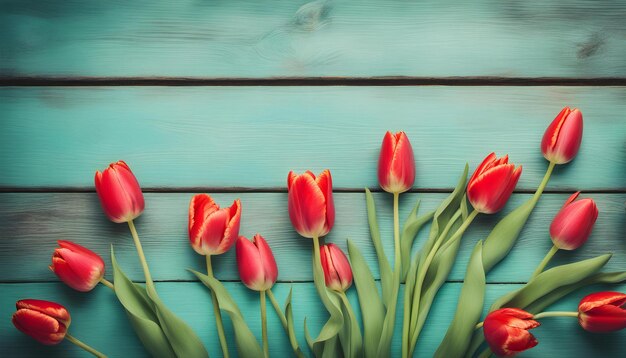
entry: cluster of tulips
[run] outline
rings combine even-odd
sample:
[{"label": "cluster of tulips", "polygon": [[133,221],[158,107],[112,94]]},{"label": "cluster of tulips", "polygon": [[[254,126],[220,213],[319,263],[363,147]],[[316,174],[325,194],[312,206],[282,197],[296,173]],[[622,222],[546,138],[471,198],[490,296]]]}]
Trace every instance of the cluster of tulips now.
[{"label": "cluster of tulips", "polygon": [[[331,231],[335,220],[331,173],[327,169],[317,176],[310,171],[300,174],[290,172],[287,179],[289,216],[296,231],[313,242],[313,277],[318,294],[330,317],[316,338],[311,337],[305,323],[307,343],[315,356],[342,354],[347,357],[374,357],[390,355],[401,282],[405,282],[402,352],[403,357],[411,356],[434,297],[450,271],[463,234],[478,214],[493,214],[503,209],[516,186],[523,169],[509,162],[507,155],[499,159],[493,152],[487,156],[467,181],[467,168],[454,192],[433,212],[417,217],[417,205],[400,231],[399,216],[399,196],[412,188],[415,178],[415,166],[413,150],[406,134],[386,132],[379,156],[378,177],[381,188],[393,195],[395,264],[393,270],[382,248],[372,194],[366,191],[369,224],[381,274],[381,291],[377,286],[369,268],[355,245],[348,241],[350,260],[337,245],[321,241]],[[474,289],[466,292],[484,292],[486,273],[508,253],[541,195],[555,165],[568,163],[576,156],[582,141],[582,113],[565,107],[546,130],[540,147],[550,164],[544,178],[533,198],[503,218],[488,238],[477,243],[471,257],[456,316],[435,356],[450,357],[473,354],[485,339],[489,347],[487,354],[509,356],[533,347],[538,343],[529,330],[539,326],[539,319],[556,316],[575,317],[584,329],[591,332],[607,332],[626,328],[626,294],[615,292],[599,292],[584,297],[575,312],[531,312],[545,307],[584,284],[624,281],[626,276],[623,272],[592,276],[609,258],[598,264],[583,262],[564,267],[573,278],[561,285],[553,282],[558,269],[544,270],[557,250],[573,250],[583,245],[590,235],[598,215],[596,204],[591,198],[577,199],[580,193],[573,194],[556,215],[549,229],[553,245],[525,287],[498,300],[483,321],[479,322],[484,297],[465,297],[465,285]],[[269,356],[265,302],[268,296],[287,334],[295,356],[305,356],[297,341],[291,309],[291,293],[283,310],[270,290],[278,278],[278,269],[271,249],[264,237],[257,233],[251,240],[239,235],[242,204],[238,198],[230,207],[221,207],[207,194],[198,194],[191,198],[188,216],[189,239],[193,250],[206,257],[207,274],[192,271],[211,291],[217,330],[223,355],[229,357],[228,343],[222,320],[222,311],[230,315],[239,355],[247,357]],[[193,331],[161,302],[155,289],[133,220],[144,211],[144,198],[137,180],[126,163],[120,161],[95,175],[95,187],[105,213],[114,223],[128,223],[146,279],[145,286],[132,283],[124,274],[111,251],[114,274],[114,282],[104,279],[105,263],[98,254],[76,243],[61,240],[53,255],[50,269],[71,288],[83,292],[90,291],[100,282],[114,291],[146,349],[154,356],[205,357],[209,355]],[[44,344],[57,344],[66,339],[97,356],[105,356],[69,334],[70,314],[66,308],[57,303],[26,298],[17,302],[13,322],[18,329]],[[233,299],[213,274],[211,257],[227,252],[234,244],[241,282],[259,293],[262,324],[262,345],[258,343]],[[429,220],[433,222],[429,239],[411,261],[411,248],[418,231]],[[345,294],[354,281],[359,298],[363,331]],[[528,302],[517,298],[518,293],[532,291],[537,298]],[[540,301],[539,297],[549,294],[551,299]],[[136,306],[145,304],[143,312],[137,311]],[[494,249],[492,236],[500,241]],[[482,327],[482,338],[474,336]],[[474,210],[468,211],[467,200]]]}]

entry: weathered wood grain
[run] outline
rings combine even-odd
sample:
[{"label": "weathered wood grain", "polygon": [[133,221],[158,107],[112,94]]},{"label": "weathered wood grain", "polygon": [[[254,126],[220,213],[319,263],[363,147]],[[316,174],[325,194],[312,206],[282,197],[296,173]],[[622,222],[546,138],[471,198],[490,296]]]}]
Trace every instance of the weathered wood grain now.
[{"label": "weathered wood grain", "polygon": [[[0,225],[2,232],[0,243],[0,282],[13,281],[51,281],[57,279],[47,268],[57,239],[71,240],[84,245],[101,254],[106,260],[109,268],[109,246],[114,244],[118,259],[131,278],[142,281],[143,276],[127,226],[108,221],[101,210],[96,195],[91,193],[4,193],[0,195]],[[188,244],[187,227],[188,204],[193,193],[161,194],[151,193],[146,195],[146,211],[136,222],[155,280],[191,280],[195,278],[185,268],[204,269],[204,259],[195,253]],[[265,237],[273,249],[279,268],[279,281],[308,281],[312,279],[310,264],[311,241],[299,236],[291,226],[287,211],[287,195],[283,193],[224,193],[213,195],[217,202],[229,206],[235,198],[241,198],[242,204],[241,234],[250,237],[259,231]],[[551,221],[569,194],[544,194],[517,245],[507,259],[488,276],[488,282],[525,282],[551,246],[548,230]],[[553,261],[556,265],[612,252],[614,256],[605,270],[623,270],[626,266],[624,236],[626,221],[624,209],[626,194],[588,194],[597,201],[600,213],[594,232],[586,245],[577,251],[558,253]],[[357,193],[337,193],[335,197],[337,217],[336,225],[326,239],[346,249],[346,238],[352,239],[362,251],[377,278],[378,274],[375,254],[371,243],[365,210],[364,194]],[[449,279],[463,280],[468,258],[475,243],[486,236],[503,214],[479,217],[465,234],[458,260]],[[393,258],[391,194],[375,193],[385,250]],[[422,213],[435,209],[447,194],[405,194],[401,198],[401,219],[406,217],[418,198],[421,202]],[[234,249],[214,260],[215,275],[224,280],[238,280]],[[503,213],[507,212],[529,198],[529,194],[515,194]],[[416,241],[415,249],[419,248],[426,238],[430,228],[426,227]]]},{"label": "weathered wood grain", "polygon": [[379,149],[385,130],[406,130],[415,150],[417,170],[416,188],[453,188],[465,163],[469,162],[471,170],[491,151],[510,154],[511,161],[525,167],[517,189],[535,190],[548,165],[538,148],[545,129],[564,104],[581,108],[585,117],[585,133],[579,156],[571,163],[557,168],[548,186],[548,190],[626,190],[626,120],[626,88],[565,87],[252,87],[56,88],[0,88],[0,167],[0,185],[15,188],[50,187],[93,187],[93,173],[113,160],[126,159],[144,187],[224,187],[285,188],[288,170],[331,169],[336,188],[377,187],[376,168]]},{"label": "weathered wood grain", "polygon": [[217,2],[189,0],[177,1],[70,1],[2,0],[0,4],[0,75],[113,76],[263,77],[278,76],[503,76],[624,77],[626,73],[624,37],[626,33],[626,24],[623,20],[626,4],[622,1],[573,0],[554,2],[536,0],[522,2],[482,0],[469,2],[461,0],[449,1],[324,1],[272,1],[271,5],[262,0]]},{"label": "weathered wood grain", "polygon": [[[9,318],[14,310],[14,301],[22,298],[33,297],[57,301],[67,306],[72,315],[71,333],[113,357],[123,356],[142,357],[146,355],[112,293],[106,287],[99,287],[90,293],[77,293],[58,283],[42,283],[38,284],[0,284],[3,294],[0,298],[0,316]],[[626,347],[625,331],[602,335],[586,333],[578,325],[577,320],[570,318],[551,318],[542,320],[542,326],[533,331],[540,343],[537,347],[519,356],[525,357],[572,356],[620,356]],[[157,288],[164,302],[190,324],[202,339],[212,357],[221,356],[208,291],[200,283],[158,283]],[[416,348],[416,356],[431,356],[443,337],[454,312],[461,284],[449,283],[443,286],[431,312],[431,318],[427,323]],[[0,339],[3,356],[33,357],[37,356],[60,357],[77,357],[86,355],[67,341],[52,347],[40,345],[16,330],[7,318],[0,321]],[[301,346],[306,347],[302,326],[305,315],[313,332],[317,332],[325,316],[312,284],[277,284],[273,290],[279,301],[283,302],[290,288],[293,287],[294,321],[298,329],[298,336]],[[259,340],[261,335],[257,294],[238,283],[226,283],[226,287],[235,298],[243,312],[247,322]],[[271,356],[287,356],[291,349],[275,313],[268,307],[269,343]],[[549,310],[576,310],[578,301],[586,294],[602,289],[626,290],[626,285],[597,286],[577,291]],[[489,303],[501,295],[514,289],[520,285],[499,285],[489,284],[486,299]],[[398,357],[400,348],[399,335],[395,334],[392,355]],[[348,293],[358,313],[358,305],[354,288]],[[230,321],[225,317],[226,330],[231,331]],[[401,320],[397,321],[396,331],[401,331]],[[234,353],[234,342],[230,341],[230,347]],[[399,318],[403,314],[399,305]]]}]

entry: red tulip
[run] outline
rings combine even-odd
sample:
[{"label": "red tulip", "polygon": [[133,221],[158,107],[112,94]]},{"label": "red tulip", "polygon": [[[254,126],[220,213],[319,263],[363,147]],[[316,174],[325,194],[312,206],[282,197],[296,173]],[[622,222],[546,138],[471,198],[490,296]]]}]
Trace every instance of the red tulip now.
[{"label": "red tulip", "polygon": [[545,131],[541,144],[541,149],[543,154],[546,159],[557,164],[562,164],[570,162],[576,155],[581,145],[583,130],[583,120],[582,113],[577,109],[571,109],[565,106]]},{"label": "red tulip", "polygon": [[555,246],[560,249],[569,250],[573,250],[581,246],[586,242],[592,231],[594,225],[598,216],[598,209],[595,203],[592,199],[588,198],[574,201],[581,192],[576,192],[568,199],[553,220],[550,227],[550,235]]},{"label": "red tulip", "polygon": [[17,311],[12,315],[12,321],[17,329],[30,336],[41,343],[48,345],[52,345],[60,343],[64,338],[71,321],[70,315],[66,308],[59,304],[49,301],[30,299],[25,299],[16,302]]},{"label": "red tulip", "polygon": [[467,186],[467,195],[470,202],[477,211],[488,214],[495,213],[502,209],[511,195],[518,181],[522,171],[522,166],[515,168],[514,164],[508,163],[508,155],[498,159],[494,153],[490,153],[478,167],[470,179]]},{"label": "red tulip", "polygon": [[334,223],[335,217],[335,212],[332,191],[332,180],[330,170],[325,170],[317,177],[311,172],[307,170],[304,174],[298,175],[291,171],[288,176],[288,202],[289,214],[292,224],[298,233],[303,236],[309,238],[325,236],[331,229]]},{"label": "red tulip", "polygon": [[241,235],[237,241],[236,249],[239,272],[242,282],[250,289],[258,291],[264,291],[270,289],[276,281],[278,273],[277,266],[272,251],[267,243],[261,235],[256,234],[251,241]]},{"label": "red tulip", "polygon": [[331,243],[320,246],[321,263],[324,273],[326,286],[331,289],[336,291],[343,292],[347,290],[352,284],[352,272],[350,264],[346,256],[343,252],[337,245]]},{"label": "red tulip", "polygon": [[413,185],[415,177],[415,166],[413,150],[408,138],[404,132],[400,132],[393,134],[388,131],[385,135],[382,144],[378,165],[378,178],[381,188],[386,191],[392,193],[401,193],[410,189]]},{"label": "red tulip", "polygon": [[599,292],[588,295],[581,300],[579,306],[579,315],[578,317],[580,325],[586,330],[592,332],[607,332],[620,330],[626,328],[626,298],[626,294],[618,292]]},{"label": "red tulip", "polygon": [[502,308],[488,314],[484,321],[483,331],[486,340],[493,353],[499,356],[512,356],[525,350],[532,348],[538,344],[537,340],[528,330],[538,327],[541,324],[533,319],[533,315],[520,309],[512,308]]},{"label": "red tulip", "polygon": [[237,238],[239,233],[241,212],[241,204],[239,199],[236,199],[230,207],[220,208],[208,194],[196,194],[191,200],[189,210],[189,221],[188,226],[190,242],[194,250],[201,255],[219,255],[229,250]]},{"label": "red tulip", "polygon": [[104,263],[101,257],[92,251],[82,246],[69,241],[59,240],[58,242],[59,248],[55,249],[52,259],[52,263],[49,267],[62,281],[72,288],[79,291],[84,292],[90,291],[97,285],[104,275],[105,270]]},{"label": "red tulip", "polygon": [[127,222],[136,218],[144,211],[144,198],[137,180],[126,163],[120,160],[116,163],[112,163],[103,172],[97,171],[95,175],[95,187],[105,214],[114,222],[118,223]]}]

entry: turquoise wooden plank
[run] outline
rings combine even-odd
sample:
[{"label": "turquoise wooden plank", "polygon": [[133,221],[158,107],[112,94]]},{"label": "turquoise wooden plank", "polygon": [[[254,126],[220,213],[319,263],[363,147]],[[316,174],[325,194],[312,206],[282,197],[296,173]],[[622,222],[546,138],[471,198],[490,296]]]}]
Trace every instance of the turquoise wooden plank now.
[{"label": "turquoise wooden plank", "polygon": [[113,160],[126,159],[136,173],[142,185],[150,187],[285,187],[288,170],[331,169],[336,188],[377,187],[376,168],[379,149],[385,130],[406,130],[412,140],[417,164],[416,188],[453,188],[466,161],[472,169],[491,151],[510,154],[512,162],[524,165],[518,188],[534,191],[548,166],[538,149],[544,130],[563,105],[581,107],[585,117],[585,133],[580,154],[572,163],[557,168],[547,189],[571,191],[575,188],[626,190],[626,161],[621,160],[626,136],[625,104],[626,88],[568,87],[198,87],[106,88],[0,88],[0,167],[5,168],[0,175],[0,185],[14,187],[67,186],[93,187],[93,173]]},{"label": "turquoise wooden plank", "polygon": [[[0,226],[3,230],[0,246],[0,281],[49,281],[57,278],[46,268],[58,239],[74,240],[100,253],[106,260],[109,268],[109,245],[114,243],[119,260],[131,278],[142,281],[143,276],[127,225],[110,223],[102,213],[95,193],[2,193],[0,197]],[[146,195],[146,211],[136,222],[155,280],[195,280],[194,276],[185,271],[186,267],[204,270],[204,259],[195,253],[188,244],[187,231],[187,211],[191,193],[151,193]],[[279,267],[279,281],[310,281],[312,277],[310,264],[311,241],[298,236],[288,220],[286,193],[230,193],[213,195],[218,202],[229,204],[236,198],[242,198],[241,234],[251,237],[256,232],[262,233],[272,247]],[[488,277],[488,282],[525,282],[551,245],[548,233],[549,224],[569,194],[546,194],[542,198],[516,246],[504,263],[492,271]],[[557,253],[554,264],[562,264],[611,252],[615,255],[605,270],[623,270],[626,265],[626,254],[623,249],[623,236],[626,219],[624,211],[625,194],[591,194],[597,201],[600,213],[594,232],[586,245],[578,251]],[[346,237],[354,240],[378,278],[378,271],[367,224],[363,193],[336,193],[336,225],[326,239],[346,249]],[[501,216],[529,198],[529,194],[515,194],[502,214],[479,217],[464,236],[458,260],[450,276],[450,280],[463,280],[468,259],[475,242],[486,237]],[[375,192],[385,251],[393,257],[391,195]],[[401,198],[401,217],[405,218],[418,198],[422,201],[422,212],[436,208],[447,194],[405,194]],[[238,280],[234,250],[214,259],[215,274],[223,280]],[[428,233],[428,226],[416,240],[415,249],[420,248]]]},{"label": "turquoise wooden plank", "polygon": [[[0,300],[0,316],[5,317],[0,323],[0,340],[4,356],[20,356],[77,357],[86,355],[67,342],[51,347],[39,345],[15,329],[8,318],[14,310],[14,301],[27,297],[55,300],[67,306],[72,315],[71,333],[113,357],[120,356],[146,356],[112,293],[106,287],[98,287],[94,292],[81,294],[55,283],[34,284],[0,284],[3,294]],[[626,348],[625,331],[607,335],[589,334],[580,329],[576,320],[569,318],[543,319],[541,327],[533,330],[540,343],[537,347],[520,356],[524,357],[551,356],[620,356]],[[203,341],[212,357],[221,356],[208,291],[199,283],[167,283],[157,283],[157,288],[162,298],[170,308],[193,327]],[[449,282],[442,287],[417,346],[415,356],[431,356],[443,337],[454,312],[461,284]],[[294,317],[300,343],[306,348],[302,326],[305,315],[313,332],[317,332],[326,316],[311,283],[291,284],[277,284],[273,290],[279,301],[283,302],[290,288],[293,287]],[[226,287],[236,299],[250,327],[259,339],[261,335],[258,294],[237,283],[226,283]],[[289,355],[290,347],[275,313],[269,307],[268,320],[270,354],[277,357]],[[579,299],[588,293],[603,289],[626,291],[626,284],[601,287],[597,286],[576,292],[549,310],[576,310]],[[519,287],[519,285],[491,285],[487,289],[487,302],[491,301],[503,294]],[[400,334],[395,334],[392,355],[398,357],[400,348]],[[350,300],[358,313],[358,304],[354,287],[349,292]],[[230,321],[225,318],[229,341],[233,341]],[[401,332],[401,320],[397,320],[396,332]],[[234,342],[230,344],[234,354]],[[402,317],[401,307],[398,316]]]},{"label": "turquoise wooden plank", "polygon": [[622,77],[626,75],[624,38],[626,30],[622,15],[626,10],[626,3],[619,1],[570,0],[557,2],[533,1],[520,2],[483,0],[470,2],[459,0],[442,2],[433,0],[415,2],[366,0],[362,1],[273,1],[271,7],[263,0],[225,2],[184,0],[180,1],[82,1],[44,2],[33,0],[2,0],[0,19],[0,75],[111,76],[267,77],[274,76],[506,76]]}]

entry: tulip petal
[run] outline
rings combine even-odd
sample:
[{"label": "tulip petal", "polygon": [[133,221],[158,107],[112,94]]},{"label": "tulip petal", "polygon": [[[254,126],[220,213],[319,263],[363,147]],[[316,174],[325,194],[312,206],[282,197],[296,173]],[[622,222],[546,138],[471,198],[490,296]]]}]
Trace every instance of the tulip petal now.
[{"label": "tulip petal", "polygon": [[236,245],[236,253],[239,272],[242,282],[249,288],[255,290],[261,290],[264,284],[264,273],[260,255],[255,245],[245,237],[242,236],[238,238]]},{"label": "tulip petal", "polygon": [[89,290],[97,284],[104,274],[104,262],[99,257],[95,258],[63,248],[54,250],[59,257],[53,257],[53,263],[55,273],[65,282],[63,275],[67,275],[68,280],[72,281],[76,280],[71,287],[84,292]]},{"label": "tulip petal", "polygon": [[311,238],[319,235],[324,232],[324,226],[326,218],[326,206],[324,195],[313,178],[306,173],[294,179],[288,194],[288,202],[290,218],[294,227],[303,236]]},{"label": "tulip petal", "polygon": [[224,231],[223,236],[217,250],[216,254],[221,254],[229,250],[232,246],[239,235],[241,212],[241,203],[239,199],[236,199],[231,206],[231,207],[223,209],[228,212],[228,217],[226,227]]},{"label": "tulip petal", "polygon": [[572,110],[563,122],[558,133],[558,138],[553,147],[553,151],[558,157],[558,163],[565,163],[571,161],[577,153],[580,147],[582,140],[583,124],[582,113],[577,109]]},{"label": "tulip petal", "polygon": [[586,312],[598,307],[606,305],[611,305],[619,307],[623,306],[626,302],[626,294],[618,292],[605,291],[603,292],[599,292],[587,295],[581,301],[579,305],[579,312]]},{"label": "tulip petal", "polygon": [[202,240],[202,230],[203,224],[211,214],[219,209],[219,206],[215,203],[210,195],[206,194],[197,194],[192,197],[189,208],[189,217],[188,224],[189,236],[192,246],[201,254],[198,250],[200,247]]},{"label": "tulip petal", "polygon": [[496,154],[492,151],[481,163],[476,169],[472,176],[468,182],[469,183],[471,183],[481,175],[487,166],[490,166],[492,162],[496,160]]},{"label": "tulip petal", "polygon": [[512,193],[512,188],[514,188],[521,173],[521,169],[515,170],[514,164],[506,164],[495,167],[493,167],[484,172],[468,184],[468,198],[476,210],[488,214],[497,212],[502,208]]},{"label": "tulip petal", "polygon": [[550,235],[555,245],[561,249],[569,250],[573,250],[579,247],[585,243],[589,237],[593,229],[598,213],[597,207],[592,199],[585,199],[575,201],[561,209],[552,222],[550,228]]},{"label": "tulip petal", "polygon": [[317,177],[316,182],[318,186],[322,192],[324,196],[326,208],[326,218],[325,222],[324,229],[320,234],[320,236],[324,236],[330,231],[334,224],[335,218],[335,213],[334,202],[332,192],[332,179],[331,174],[329,170],[325,170]]},{"label": "tulip petal", "polygon": [[229,208],[221,208],[213,213],[205,219],[199,232],[200,234],[202,251],[206,253],[217,254],[221,242],[229,220]]},{"label": "tulip petal", "polygon": [[65,307],[57,303],[49,301],[33,299],[24,299],[16,302],[16,309],[28,309],[37,311],[54,318],[65,324],[67,327],[71,323],[71,318],[69,313]]},{"label": "tulip petal", "polygon": [[12,321],[16,328],[26,334],[43,344],[50,345],[58,344],[64,339],[66,332],[66,326],[53,318],[37,311],[26,309],[20,309],[12,316]]},{"label": "tulip petal", "polygon": [[378,177],[379,183],[384,190],[390,190],[391,180],[390,176],[392,165],[396,144],[396,137],[389,131],[387,131],[383,139],[380,152],[378,166]]},{"label": "tulip petal", "polygon": [[579,322],[584,329],[591,332],[608,332],[620,330],[626,328],[626,311],[620,307],[612,305],[606,305],[594,308],[579,315]]},{"label": "tulip petal", "polygon": [[253,240],[258,250],[261,261],[263,268],[265,279],[265,283],[269,285],[268,289],[276,282],[278,274],[278,270],[276,262],[273,254],[269,246],[264,238],[260,235],[256,234]]}]

